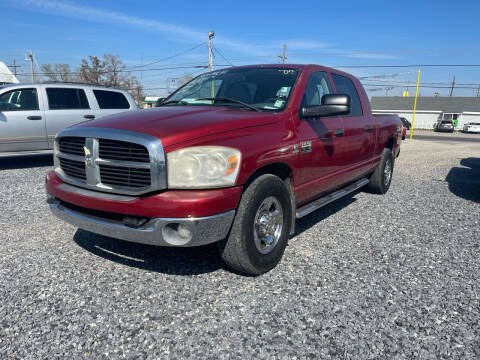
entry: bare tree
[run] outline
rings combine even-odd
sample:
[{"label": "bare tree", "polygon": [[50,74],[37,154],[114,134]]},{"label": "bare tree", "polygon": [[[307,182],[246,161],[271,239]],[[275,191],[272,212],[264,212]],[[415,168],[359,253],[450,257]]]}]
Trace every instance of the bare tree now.
[{"label": "bare tree", "polygon": [[81,82],[93,84],[99,84],[97,85],[103,84],[104,70],[104,62],[99,59],[98,57],[94,56],[89,56],[88,59],[82,59],[81,65],[79,69],[79,78]]},{"label": "bare tree", "polygon": [[128,72],[125,65],[117,55],[105,54],[102,59],[96,56],[88,56],[88,58],[82,60],[80,67],[73,73],[68,64],[45,64],[41,66],[42,71],[48,80],[61,82],[76,81],[91,84],[102,85],[120,88],[129,91],[139,105],[143,100],[144,95],[142,86],[135,76]]},{"label": "bare tree", "polygon": [[41,70],[45,78],[50,81],[64,82],[75,81],[77,76],[71,71],[69,64],[45,64],[41,66]]},{"label": "bare tree", "polygon": [[130,93],[135,100],[140,107],[144,98],[143,87],[140,83],[134,76],[130,76],[125,78],[121,88],[122,88]]},{"label": "bare tree", "polygon": [[126,67],[119,57],[114,55],[108,54],[104,54],[102,63],[104,71],[103,84],[109,86],[118,87],[122,87],[122,83],[126,82],[129,76],[125,76],[124,73]]}]

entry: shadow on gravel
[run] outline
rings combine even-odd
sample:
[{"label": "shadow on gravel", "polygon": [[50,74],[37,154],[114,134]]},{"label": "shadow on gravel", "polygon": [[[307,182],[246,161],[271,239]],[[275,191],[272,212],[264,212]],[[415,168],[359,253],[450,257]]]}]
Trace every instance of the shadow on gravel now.
[{"label": "shadow on gravel", "polygon": [[296,225],[295,232],[294,236],[297,236],[323,220],[339,211],[353,203],[358,200],[354,196],[362,190],[358,190],[319,209],[304,217],[296,220]]},{"label": "shadow on gravel", "polygon": [[212,272],[225,267],[220,258],[216,244],[190,248],[179,248],[159,247],[128,242],[99,235],[84,230],[78,229],[74,236],[74,241],[80,246],[86,250],[96,255],[123,265],[138,268],[144,270],[177,275],[194,275]]},{"label": "shadow on gravel", "polygon": [[53,167],[53,154],[39,154],[37,155],[24,155],[8,157],[0,157],[0,170],[15,169],[23,169],[39,167],[45,167],[49,166]]},{"label": "shadow on gravel", "polygon": [[465,167],[455,167],[450,170],[446,178],[450,191],[459,197],[479,203],[480,201],[480,158],[469,157],[461,160],[460,164]]}]

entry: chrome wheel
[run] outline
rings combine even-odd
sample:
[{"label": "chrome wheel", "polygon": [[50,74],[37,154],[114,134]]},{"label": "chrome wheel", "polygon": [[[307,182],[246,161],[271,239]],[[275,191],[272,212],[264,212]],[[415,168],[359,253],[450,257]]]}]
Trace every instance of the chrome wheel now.
[{"label": "chrome wheel", "polygon": [[391,179],[392,173],[392,163],[390,159],[387,159],[385,163],[384,174],[384,185],[387,186],[389,185]]},{"label": "chrome wheel", "polygon": [[256,213],[254,221],[254,227],[253,232],[255,245],[258,251],[264,254],[270,253],[276,246],[282,233],[283,225],[283,209],[279,200],[275,196],[271,196],[263,200]]}]

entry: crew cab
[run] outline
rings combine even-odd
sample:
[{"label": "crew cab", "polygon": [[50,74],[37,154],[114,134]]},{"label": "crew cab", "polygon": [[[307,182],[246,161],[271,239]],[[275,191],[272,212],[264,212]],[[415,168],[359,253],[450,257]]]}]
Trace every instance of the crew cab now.
[{"label": "crew cab", "polygon": [[52,152],[54,138],[57,132],[66,127],[82,122],[121,112],[138,109],[132,96],[127,92],[123,90],[107,87],[77,83],[62,83],[46,82],[48,83],[17,84],[0,87],[0,156],[6,156],[19,154],[36,153],[43,151]]},{"label": "crew cab", "polygon": [[373,116],[365,90],[354,76],[334,69],[315,65],[254,65],[220,70],[201,75],[184,85],[153,109],[115,115],[64,129],[55,138],[54,169],[46,175],[47,201],[54,215],[82,229],[122,240],[160,246],[199,246],[217,241],[221,258],[232,268],[244,273],[257,275],[272,270],[282,257],[289,237],[294,233],[296,220],[333,201],[362,187],[375,194],[385,194],[391,185],[394,161],[400,150],[402,124],[397,116]]}]

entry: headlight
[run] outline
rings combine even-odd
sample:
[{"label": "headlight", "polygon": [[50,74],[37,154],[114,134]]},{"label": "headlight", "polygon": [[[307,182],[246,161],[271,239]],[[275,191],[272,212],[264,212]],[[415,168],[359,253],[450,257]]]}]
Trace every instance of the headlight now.
[{"label": "headlight", "polygon": [[241,154],[239,150],[231,148],[219,146],[200,146],[196,147],[191,147],[171,152],[167,154],[168,188],[175,189],[208,188],[226,187],[234,185],[240,168]]}]

